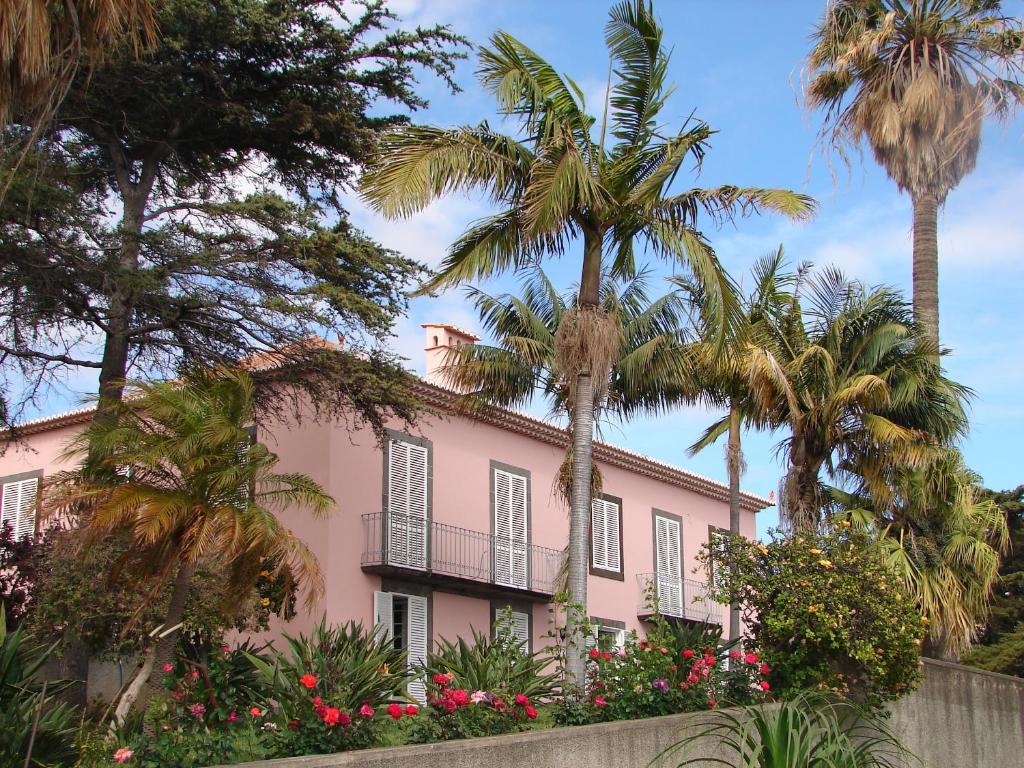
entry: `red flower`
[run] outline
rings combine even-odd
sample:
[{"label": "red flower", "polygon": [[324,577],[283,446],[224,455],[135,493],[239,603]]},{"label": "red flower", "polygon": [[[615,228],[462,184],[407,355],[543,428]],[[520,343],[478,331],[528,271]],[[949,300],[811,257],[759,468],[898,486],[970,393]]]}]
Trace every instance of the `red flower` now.
[{"label": "red flower", "polygon": [[408,704],[405,709],[405,714],[409,716],[414,716],[418,714],[418,707],[414,704]]},{"label": "red flower", "polygon": [[368,703],[364,703],[359,710],[359,714],[363,717],[369,718],[374,716],[374,710]]},{"label": "red flower", "polygon": [[713,699],[709,699],[707,703],[709,708],[713,709],[717,707],[717,701]]},{"label": "red flower", "polygon": [[757,654],[750,652],[745,655],[743,659],[745,663],[750,665],[755,664],[759,661]]},{"label": "red flower", "polygon": [[689,686],[686,682],[680,682],[679,687],[682,690],[687,690]]},{"label": "red flower", "polygon": [[504,710],[506,706],[505,702],[499,698],[495,698],[493,704],[494,708],[499,711]]},{"label": "red flower", "polygon": [[338,708],[330,707],[326,707],[323,712],[322,719],[325,724],[331,727],[340,724],[342,712]]},{"label": "red flower", "polygon": [[311,689],[315,687],[317,683],[317,679],[314,675],[310,674],[303,674],[299,680],[300,684],[307,688],[307,689]]},{"label": "red flower", "polygon": [[289,728],[294,731],[297,731],[299,728],[299,721],[295,719],[292,719],[289,723]]},{"label": "red flower", "polygon": [[660,649],[660,653],[664,655],[669,653],[669,651],[667,648],[663,647],[661,648]]},{"label": "red flower", "polygon": [[598,707],[603,707],[607,705],[607,703],[603,696],[598,695],[594,699],[594,704]]},{"label": "red flower", "polygon": [[592,648],[589,652],[589,657],[592,659],[597,659],[601,656],[601,652],[596,648]]},{"label": "red flower", "polygon": [[764,675],[768,675],[770,672],[770,668],[768,664],[762,663],[759,668],[760,674]]},{"label": "red flower", "polygon": [[439,673],[434,675],[432,679],[435,684],[442,687],[446,686],[449,681],[449,679],[446,674],[441,674]]},{"label": "red flower", "polygon": [[685,649],[682,654],[684,659],[690,659],[694,657],[695,653],[693,650]]},{"label": "red flower", "polygon": [[729,652],[729,658],[735,661],[740,659],[742,655],[739,650],[733,650]]},{"label": "red flower", "polygon": [[770,689],[770,685],[768,681],[764,680],[759,683],[761,690],[766,692]]},{"label": "red flower", "polygon": [[221,649],[222,653],[226,655],[230,653],[230,647],[226,645],[222,645]]},{"label": "red flower", "polygon": [[402,708],[399,704],[395,703],[390,703],[387,708],[387,712],[392,718],[397,720],[402,717]]},{"label": "red flower", "polygon": [[520,693],[515,696],[515,702],[521,706],[525,706],[529,705],[529,700],[527,696]]},{"label": "red flower", "polygon": [[456,705],[454,701],[450,699],[446,699],[443,703],[443,707],[448,714],[452,713],[457,709]]},{"label": "red flower", "polygon": [[350,716],[346,712],[342,711],[339,716],[339,724],[344,727],[350,725],[352,721]]},{"label": "red flower", "polygon": [[607,652],[602,654],[602,657],[604,661],[610,661],[612,658],[612,654]]},{"label": "red flower", "polygon": [[263,715],[263,711],[257,706],[253,706],[249,711],[253,717],[260,717]]},{"label": "red flower", "polygon": [[451,696],[456,706],[461,707],[468,705],[470,699],[468,693],[463,689],[456,689],[451,692]]},{"label": "red flower", "polygon": [[524,709],[526,716],[531,720],[536,719],[538,712],[531,706],[527,705]]},{"label": "red flower", "polygon": [[313,707],[321,707],[323,703],[321,697],[317,695],[313,697],[312,702]]}]

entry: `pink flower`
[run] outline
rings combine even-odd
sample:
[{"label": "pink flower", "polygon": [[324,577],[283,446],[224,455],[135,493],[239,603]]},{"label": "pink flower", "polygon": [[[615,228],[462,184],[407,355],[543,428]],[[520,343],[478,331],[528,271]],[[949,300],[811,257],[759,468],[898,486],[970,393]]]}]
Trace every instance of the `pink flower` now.
[{"label": "pink flower", "polygon": [[307,689],[311,689],[315,687],[317,683],[317,679],[314,675],[310,674],[303,674],[299,679],[300,684],[307,688]]},{"label": "pink flower", "polygon": [[761,681],[759,685],[761,690],[765,692],[769,691],[770,689],[770,685],[768,681],[764,680],[762,681]]},{"label": "pink flower", "polygon": [[257,706],[253,706],[249,711],[250,715],[254,717],[260,717],[263,715],[263,711]]},{"label": "pink flower", "polygon": [[114,761],[118,763],[124,763],[131,759],[134,754],[133,750],[127,747],[122,747],[115,752],[113,756]]},{"label": "pink flower", "polygon": [[768,675],[771,671],[769,665],[762,663],[759,668],[760,674],[764,675]]},{"label": "pink flower", "polygon": [[752,665],[758,663],[759,659],[756,653],[749,652],[742,658],[746,664]]},{"label": "pink flower", "polygon": [[733,650],[729,652],[729,658],[734,661],[736,661],[740,659],[742,655],[739,650]]},{"label": "pink flower", "polygon": [[402,717],[402,710],[401,706],[397,703],[392,703],[388,705],[387,710],[388,715],[397,720]]},{"label": "pink flower", "polygon": [[524,711],[528,719],[533,720],[538,716],[537,710],[531,706],[527,705],[524,709]]},{"label": "pink flower", "polygon": [[525,706],[529,704],[529,700],[527,696],[520,693],[515,696],[515,702],[521,706]]},{"label": "pink flower", "polygon": [[195,703],[189,707],[189,711],[190,715],[198,719],[203,717],[205,715],[206,709],[204,705],[200,703]]},{"label": "pink flower", "polygon": [[414,704],[408,704],[405,709],[405,714],[408,716],[414,716],[418,714],[418,707]]},{"label": "pink flower", "polygon": [[709,708],[713,709],[717,707],[717,701],[714,699],[709,699],[707,703]]},{"label": "pink flower", "polygon": [[238,715],[237,712],[232,710],[229,714],[227,718],[228,723],[229,722],[234,722],[238,719]]},{"label": "pink flower", "polygon": [[162,669],[164,673],[168,673],[172,671],[173,671],[173,665],[169,663],[167,663],[163,665]]},{"label": "pink flower", "polygon": [[322,700],[320,696],[314,696],[311,703],[315,707],[321,707],[323,704]]},{"label": "pink flower", "polygon": [[667,648],[663,647],[661,648],[660,649],[660,653],[664,655],[669,653],[669,651]]},{"label": "pink flower", "polygon": [[607,705],[607,703],[603,696],[598,695],[594,698],[594,702],[595,706],[599,707],[603,707]]},{"label": "pink flower", "polygon": [[695,652],[690,649],[685,649],[682,654],[684,659],[689,660],[695,656]]},{"label": "pink flower", "polygon": [[464,689],[456,689],[451,692],[452,701],[459,707],[463,707],[469,704],[470,700],[469,695]]},{"label": "pink flower", "polygon": [[226,645],[222,645],[221,650],[224,655],[226,655],[230,653],[230,647]]},{"label": "pink flower", "polygon": [[363,717],[369,718],[374,716],[374,709],[369,704],[365,703],[359,708],[359,714]]},{"label": "pink flower", "polygon": [[201,676],[198,670],[192,670],[190,674],[193,679],[197,679]]},{"label": "pink flower", "polygon": [[489,697],[487,692],[481,690],[477,690],[472,694],[470,698],[472,703],[477,704],[488,701]]},{"label": "pink flower", "polygon": [[618,649],[618,654],[619,658],[626,658],[627,654],[627,652],[625,648],[622,648]]}]

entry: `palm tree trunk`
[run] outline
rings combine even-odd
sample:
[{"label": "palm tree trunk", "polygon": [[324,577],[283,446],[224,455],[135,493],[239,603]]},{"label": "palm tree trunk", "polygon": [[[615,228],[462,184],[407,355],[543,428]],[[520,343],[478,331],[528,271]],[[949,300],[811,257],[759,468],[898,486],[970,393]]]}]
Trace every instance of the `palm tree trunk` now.
[{"label": "palm tree trunk", "polygon": [[152,696],[163,690],[162,671],[165,665],[173,662],[176,650],[179,626],[182,620],[194,570],[193,565],[181,564],[175,578],[171,595],[161,632],[155,640],[152,650],[136,677],[126,690],[125,696],[132,694],[137,697],[125,704],[123,700],[119,703],[118,712],[124,710],[124,714],[131,710],[145,711]]},{"label": "palm tree trunk", "polygon": [[924,329],[932,341],[937,345],[939,340],[938,256],[937,233],[937,221],[938,201],[934,194],[925,193],[913,197],[913,307],[915,319]]},{"label": "palm tree trunk", "polygon": [[[740,477],[742,470],[741,428],[740,412],[734,400],[730,399],[727,470],[728,468],[729,492],[730,532],[731,537],[738,537],[740,533]],[[729,631],[729,641],[735,640],[740,635],[740,605],[734,601],[730,606]]]}]

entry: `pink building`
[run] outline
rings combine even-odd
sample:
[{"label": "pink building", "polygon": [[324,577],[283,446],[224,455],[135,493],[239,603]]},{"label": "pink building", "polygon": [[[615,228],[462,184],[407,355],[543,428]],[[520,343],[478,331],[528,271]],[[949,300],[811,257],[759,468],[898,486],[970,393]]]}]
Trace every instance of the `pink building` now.
[{"label": "pink building", "polygon": [[[257,438],[279,454],[281,471],[303,471],[324,485],[337,502],[335,513],[321,521],[297,512],[286,521],[316,552],[326,578],[326,593],[318,608],[275,630],[303,631],[324,613],[331,622],[354,620],[385,625],[413,659],[423,658],[433,640],[466,635],[471,628],[487,630],[496,612],[510,606],[516,631],[535,649],[546,643],[550,625],[549,601],[556,588],[569,527],[567,507],[555,488],[567,441],[564,429],[523,414],[490,407],[470,416],[453,413],[454,393],[440,382],[439,366],[448,347],[476,341],[475,336],[452,326],[426,325],[427,380],[418,385],[420,397],[444,415],[426,418],[412,435],[395,425],[383,450],[369,431],[351,433],[335,423],[257,423]],[[618,643],[630,629],[642,633],[651,608],[644,595],[654,590],[663,614],[683,620],[708,620],[727,624],[725,607],[702,598],[704,577],[694,573],[699,547],[730,524],[725,485],[610,444],[597,443],[594,455],[603,477],[603,494],[593,502],[588,611],[601,629]],[[44,478],[67,467],[59,458],[67,440],[88,422],[88,409],[32,421],[24,427],[26,439],[1,455],[2,517],[22,533],[34,532],[37,491]],[[743,493],[741,533],[755,535],[755,514],[772,502]]]}]

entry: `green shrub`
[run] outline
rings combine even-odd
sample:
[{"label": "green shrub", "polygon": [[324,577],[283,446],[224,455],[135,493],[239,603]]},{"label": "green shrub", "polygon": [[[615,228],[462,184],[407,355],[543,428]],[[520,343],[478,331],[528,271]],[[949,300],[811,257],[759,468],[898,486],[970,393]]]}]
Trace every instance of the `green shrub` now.
[{"label": "green shrub", "polygon": [[[734,537],[720,544],[713,554],[720,578],[720,601],[736,600],[744,606],[747,637],[770,665],[769,682],[778,695],[787,696],[806,690],[829,691],[853,697],[874,707],[910,692],[919,681],[919,647],[926,629],[911,599],[863,533],[842,526],[822,533],[783,537],[777,533],[769,544]],[[705,561],[710,557],[706,548],[701,556]]]},{"label": "green shrub", "polygon": [[[402,697],[407,679],[405,652],[395,649],[394,643],[354,622],[331,628],[322,620],[311,633],[294,638],[286,635],[287,653],[276,652],[268,660],[251,654],[250,659],[269,687],[269,693],[263,706],[251,715],[261,722],[270,756],[292,756],[329,753],[369,747],[381,743],[384,708],[395,699]],[[396,703],[388,712],[393,718],[396,711],[400,717],[407,711]]]},{"label": "green shrub", "polygon": [[0,765],[21,766],[27,754],[30,736],[37,711],[41,707],[32,749],[30,765],[36,768],[72,765],[76,754],[76,710],[54,698],[61,686],[50,684],[44,697],[41,685],[34,677],[52,653],[54,646],[30,646],[26,641],[21,627],[12,632],[7,632],[5,613],[0,609]]},{"label": "green shrub", "polygon": [[493,639],[474,629],[471,643],[461,638],[457,642],[439,641],[437,651],[429,655],[426,666],[422,671],[426,682],[428,706],[422,716],[409,727],[408,738],[413,744],[507,733],[525,729],[537,716],[536,705],[557,691],[557,675],[544,671],[551,666],[551,661],[544,653],[528,653],[524,643],[516,639],[510,630],[511,617],[506,611],[495,623]]}]

